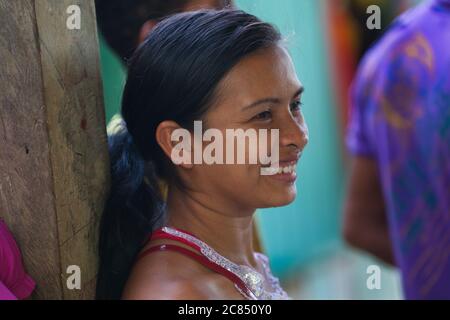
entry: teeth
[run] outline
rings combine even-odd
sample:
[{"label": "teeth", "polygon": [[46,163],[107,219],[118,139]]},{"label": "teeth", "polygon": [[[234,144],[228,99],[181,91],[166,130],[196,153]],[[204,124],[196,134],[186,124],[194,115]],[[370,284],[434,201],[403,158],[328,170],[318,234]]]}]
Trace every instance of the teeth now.
[{"label": "teeth", "polygon": [[264,175],[274,175],[278,173],[278,170],[276,168],[272,167],[263,167],[265,168],[261,168],[261,174]]},{"label": "teeth", "polygon": [[268,167],[262,168],[262,174],[267,175],[284,174],[291,173],[295,173],[296,169],[296,165],[291,165],[289,166],[281,167],[275,168],[277,167]]}]

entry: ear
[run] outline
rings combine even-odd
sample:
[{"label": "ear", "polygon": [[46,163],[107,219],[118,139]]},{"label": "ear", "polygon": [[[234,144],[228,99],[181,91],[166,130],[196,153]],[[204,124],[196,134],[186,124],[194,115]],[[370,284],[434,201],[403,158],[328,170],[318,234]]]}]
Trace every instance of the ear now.
[{"label": "ear", "polygon": [[186,129],[179,126],[176,122],[167,120],[160,123],[156,130],[156,141],[168,158],[176,165],[189,169],[193,167],[193,155],[192,148],[193,144],[191,143],[192,137],[191,133]]},{"label": "ear", "polygon": [[147,20],[142,26],[140,30],[138,40],[141,44],[150,33],[157,23],[157,21],[155,20]]}]

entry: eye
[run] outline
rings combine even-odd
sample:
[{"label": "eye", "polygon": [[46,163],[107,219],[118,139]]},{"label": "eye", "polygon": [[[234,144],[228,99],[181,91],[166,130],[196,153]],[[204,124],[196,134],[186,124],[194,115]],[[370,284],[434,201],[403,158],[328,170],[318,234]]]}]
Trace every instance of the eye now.
[{"label": "eye", "polygon": [[297,100],[293,102],[290,107],[291,108],[291,112],[294,113],[300,112],[301,106],[303,106],[303,103],[299,100]]},{"label": "eye", "polygon": [[260,113],[256,115],[253,119],[262,121],[271,119],[272,115],[271,111],[266,110],[266,111]]}]

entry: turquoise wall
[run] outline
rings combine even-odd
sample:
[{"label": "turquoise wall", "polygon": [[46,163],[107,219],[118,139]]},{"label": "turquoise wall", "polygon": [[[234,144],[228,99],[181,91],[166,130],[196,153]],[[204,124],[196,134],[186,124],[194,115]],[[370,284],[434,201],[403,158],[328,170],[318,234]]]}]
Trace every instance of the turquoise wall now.
[{"label": "turquoise wall", "polygon": [[117,57],[109,48],[101,35],[99,36],[102,80],[103,80],[104,99],[105,107],[105,113],[107,124],[112,117],[112,116],[120,111],[121,96],[122,94],[124,84],[126,79],[125,69]]},{"label": "turquoise wall", "polygon": [[[261,210],[258,214],[263,241],[267,252],[270,257],[274,273],[281,276],[338,244],[341,200],[341,194],[343,187],[343,167],[338,145],[339,138],[336,121],[336,109],[331,95],[328,65],[321,21],[320,1],[312,0],[288,0],[278,1],[256,0],[238,0],[237,4],[241,8],[260,17],[264,20],[275,24],[289,40],[289,48],[298,72],[299,77],[306,89],[304,96],[304,114],[310,130],[310,140],[299,166],[298,196],[295,202],[287,207]],[[119,110],[121,93],[124,81],[124,73],[121,65],[101,40],[101,51],[102,69],[107,121]]]}]

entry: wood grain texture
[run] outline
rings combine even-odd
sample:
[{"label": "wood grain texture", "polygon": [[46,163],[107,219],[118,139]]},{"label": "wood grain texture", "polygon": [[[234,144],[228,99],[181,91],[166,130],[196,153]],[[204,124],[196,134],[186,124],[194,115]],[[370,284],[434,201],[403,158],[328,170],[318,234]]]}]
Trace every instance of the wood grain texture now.
[{"label": "wood grain texture", "polygon": [[[97,266],[97,231],[109,181],[109,169],[98,53],[98,43],[93,0],[42,0],[34,1],[28,0],[12,1],[0,0],[0,19],[7,30],[0,31],[0,55],[6,62],[6,72],[0,72],[0,214],[12,229],[24,254],[25,266],[38,283],[35,298],[66,299],[93,298]],[[81,269],[82,290],[68,290],[66,284],[67,277],[66,270],[69,265],[78,265]],[[70,30],[66,28],[67,6],[77,4],[81,10],[81,30]]]}]

